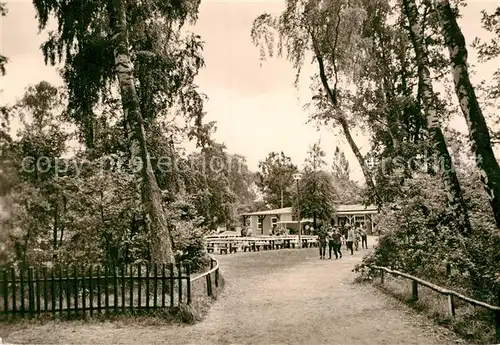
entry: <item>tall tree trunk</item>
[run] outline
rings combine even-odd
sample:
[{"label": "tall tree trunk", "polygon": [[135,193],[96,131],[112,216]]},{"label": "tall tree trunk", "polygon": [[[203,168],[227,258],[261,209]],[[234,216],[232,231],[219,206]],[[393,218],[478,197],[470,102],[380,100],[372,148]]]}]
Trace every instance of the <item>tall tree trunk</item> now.
[{"label": "tall tree trunk", "polygon": [[474,88],[470,80],[467,65],[467,51],[465,39],[448,0],[435,0],[446,44],[448,47],[455,87],[455,91],[461,108],[468,126],[472,150],[476,157],[476,164],[481,173],[481,179],[484,188],[488,194],[490,203],[497,226],[500,228],[500,169],[492,148],[490,133],[476,96]]},{"label": "tall tree trunk", "polygon": [[428,129],[430,133],[431,141],[434,150],[442,161],[443,165],[440,170],[441,176],[443,180],[450,210],[459,224],[460,233],[467,234],[471,233],[471,227],[467,209],[462,192],[439,122],[439,118],[435,104],[436,96],[433,90],[432,81],[429,69],[429,61],[427,49],[424,43],[424,38],[420,28],[420,22],[418,9],[414,0],[403,0],[403,5],[404,11],[409,23],[409,35],[415,51],[419,81],[422,88],[422,101]]},{"label": "tall tree trunk", "polygon": [[382,199],[376,188],[372,175],[365,161],[352,137],[348,123],[341,111],[336,93],[336,89],[331,89],[326,75],[324,62],[320,51],[319,51],[317,43],[312,33],[311,34],[311,38],[312,38],[315,57],[318,63],[319,69],[319,75],[324,89],[334,109],[339,114],[335,114],[334,117],[341,126],[345,136],[362,169],[363,174],[368,187],[373,193],[378,207],[380,208],[383,204]]},{"label": "tall tree trunk", "polygon": [[138,97],[134,82],[133,64],[130,57],[126,16],[126,6],[124,0],[111,0],[109,5],[111,27],[114,33],[113,39],[114,43],[115,65],[119,83],[124,115],[130,129],[130,154],[133,161],[140,156],[142,168],[144,203],[147,214],[147,221],[150,231],[148,235],[152,262],[157,263],[174,263],[174,256],[170,233],[162,205],[162,193],[158,186],[153,170],[146,142],[146,135]]},{"label": "tall tree trunk", "polygon": [[375,198],[376,203],[379,208],[382,207],[383,201],[377,190],[370,171],[368,166],[357,145],[351,135],[349,125],[347,121],[343,115],[338,116],[338,121],[342,128],[349,145],[351,148],[360,165],[368,187],[373,193]]}]

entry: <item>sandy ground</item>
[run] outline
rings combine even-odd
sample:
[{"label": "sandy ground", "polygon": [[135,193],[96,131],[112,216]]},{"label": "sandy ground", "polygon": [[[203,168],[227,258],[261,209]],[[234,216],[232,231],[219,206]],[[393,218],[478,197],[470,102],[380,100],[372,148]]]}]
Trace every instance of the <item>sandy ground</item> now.
[{"label": "sandy ground", "polygon": [[354,274],[351,270],[367,251],[356,252],[353,256],[344,254],[343,259],[319,260],[318,248],[297,250],[282,250],[218,256],[226,282],[226,288],[203,322],[193,325],[139,326],[132,324],[102,323],[53,323],[16,330],[0,335],[8,343],[123,344],[296,344],[328,344],[332,345],[361,344],[378,344],[391,345],[410,344],[441,345],[462,342],[449,331],[435,325],[389,296],[385,295],[368,285],[353,284]]}]

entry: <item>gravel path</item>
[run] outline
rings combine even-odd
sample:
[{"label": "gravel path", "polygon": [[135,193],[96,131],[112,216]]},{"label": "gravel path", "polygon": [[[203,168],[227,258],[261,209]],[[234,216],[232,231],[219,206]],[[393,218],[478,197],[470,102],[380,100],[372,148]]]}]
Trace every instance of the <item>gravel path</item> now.
[{"label": "gravel path", "polygon": [[205,321],[191,326],[139,326],[132,324],[103,323],[51,323],[10,332],[3,339],[9,343],[122,344],[260,344],[328,344],[332,345],[359,344],[398,344],[421,344],[432,345],[455,344],[461,341],[447,330],[437,326],[390,297],[385,295],[368,285],[352,284],[354,275],[351,271],[354,265],[361,260],[362,252],[357,252],[354,256],[346,255],[340,260],[319,260],[317,249],[271,251],[218,256],[226,282],[225,292],[212,307]]}]

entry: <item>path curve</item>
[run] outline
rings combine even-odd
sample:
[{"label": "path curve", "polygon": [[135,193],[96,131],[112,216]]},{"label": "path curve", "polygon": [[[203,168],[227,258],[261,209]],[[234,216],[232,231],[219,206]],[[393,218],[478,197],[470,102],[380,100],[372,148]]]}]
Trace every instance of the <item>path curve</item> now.
[{"label": "path curve", "polygon": [[203,322],[190,326],[140,326],[129,323],[120,324],[114,323],[94,324],[52,323],[11,332],[4,340],[12,343],[133,344],[141,343],[152,344],[290,344],[368,345],[381,344],[387,345],[414,344],[438,345],[460,343],[459,339],[449,331],[436,325],[389,296],[383,294],[371,286],[353,283],[354,275],[351,271],[354,265],[361,260],[362,252],[357,252],[354,256],[346,255],[340,260],[319,260],[316,249],[269,251],[218,256],[226,282],[226,288]]}]

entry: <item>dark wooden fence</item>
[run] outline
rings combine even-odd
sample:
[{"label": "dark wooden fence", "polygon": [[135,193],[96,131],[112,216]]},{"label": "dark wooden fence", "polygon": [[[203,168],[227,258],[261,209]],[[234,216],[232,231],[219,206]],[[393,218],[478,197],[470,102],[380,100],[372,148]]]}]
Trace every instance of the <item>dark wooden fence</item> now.
[{"label": "dark wooden fence", "polygon": [[500,306],[494,306],[484,302],[475,300],[452,290],[449,290],[441,287],[409,274],[394,270],[392,270],[386,267],[371,265],[370,268],[381,272],[381,283],[384,284],[384,272],[397,276],[405,278],[412,281],[412,301],[418,301],[418,286],[421,285],[426,287],[442,295],[447,296],[448,300],[448,310],[451,317],[455,317],[455,299],[459,299],[475,306],[481,307],[494,312],[495,317],[496,337],[496,341],[500,342]]},{"label": "dark wooden fence", "polygon": [[23,316],[33,316],[43,314],[78,316],[82,317],[121,312],[145,310],[152,310],[189,304],[191,300],[191,280],[189,264],[169,265],[142,265],[138,264],[119,267],[90,267],[85,269],[76,267],[65,269],[60,268],[48,270],[47,268],[11,269],[0,271],[0,316],[5,317],[10,315]]}]

